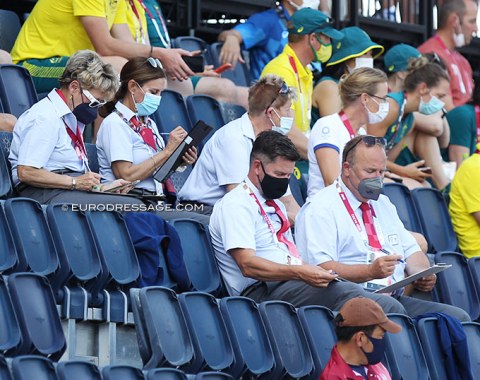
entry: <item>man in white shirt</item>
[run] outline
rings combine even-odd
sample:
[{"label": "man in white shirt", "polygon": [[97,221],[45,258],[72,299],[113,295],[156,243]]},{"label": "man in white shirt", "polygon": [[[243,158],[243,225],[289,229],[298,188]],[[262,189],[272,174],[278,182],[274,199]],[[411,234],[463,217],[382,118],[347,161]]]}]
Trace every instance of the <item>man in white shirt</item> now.
[{"label": "man in white shirt", "polygon": [[[427,257],[420,249],[412,235],[405,229],[396,212],[395,208],[386,196],[380,194],[383,183],[383,177],[386,167],[385,139],[368,135],[356,137],[346,144],[343,153],[341,177],[335,183],[321,190],[304,205],[297,216],[296,225],[296,235],[297,243],[305,261],[312,265],[317,265],[327,270],[333,270],[341,277],[354,283],[362,283],[366,288],[374,290],[403,279],[405,272],[409,275],[430,267]],[[387,313],[393,300],[403,306],[405,315],[415,316],[427,312],[443,312],[464,321],[471,319],[466,312],[456,307],[404,296],[400,290],[391,295],[381,295],[376,300]],[[435,285],[436,276],[432,275],[413,282],[415,289],[424,292],[430,292]]]}]

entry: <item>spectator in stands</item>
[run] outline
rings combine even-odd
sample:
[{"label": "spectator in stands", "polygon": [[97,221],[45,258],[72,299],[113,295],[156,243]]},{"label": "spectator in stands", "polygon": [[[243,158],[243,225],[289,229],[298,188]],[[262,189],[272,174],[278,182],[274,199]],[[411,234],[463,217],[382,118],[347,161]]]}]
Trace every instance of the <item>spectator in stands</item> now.
[{"label": "spectator in stands", "polygon": [[457,162],[457,168],[459,168],[463,161],[475,152],[477,143],[480,143],[480,79],[476,79],[472,99],[466,104],[455,108],[447,113],[446,118],[451,127],[450,143],[448,147],[448,155],[450,160]]},{"label": "spectator in stands", "polygon": [[[131,182],[140,181],[130,193],[142,196],[150,196],[154,195],[163,196],[173,195],[174,189],[154,180],[152,175],[170,156],[188,134],[180,125],[168,135],[168,142],[166,146],[155,123],[149,116],[156,111],[160,103],[161,97],[161,92],[165,89],[167,81],[160,61],[153,58],[137,57],[128,61],[122,69],[120,76],[120,87],[113,100],[105,105],[101,110],[105,118],[99,131],[97,142],[98,158],[102,179],[110,182],[120,177]],[[185,164],[193,164],[196,160],[196,148],[192,147],[183,158]]]},{"label": "spectator in stands", "polygon": [[348,27],[341,30],[345,37],[340,41],[334,41],[333,46],[333,53],[322,73],[319,83],[315,87],[313,95],[312,116],[313,124],[318,118],[339,112],[341,108],[341,101],[338,88],[338,82],[341,76],[350,72],[359,67],[369,67],[373,68],[373,60],[382,54],[384,50],[382,46],[372,41],[366,32],[357,27]]},{"label": "spectator in stands", "polygon": [[388,82],[389,92],[398,92],[403,91],[405,78],[408,72],[408,64],[411,58],[420,58],[421,54],[417,49],[410,45],[401,43],[403,44],[396,44],[385,53],[384,58],[384,63],[385,71],[388,76]]},{"label": "spectator in stands", "polygon": [[447,67],[450,79],[450,92],[445,99],[445,108],[449,110],[456,106],[462,105],[470,100],[473,89],[473,82],[472,69],[467,59],[454,49],[471,44],[472,36],[477,30],[477,2],[473,0],[445,0],[443,4],[439,9],[437,33],[418,48],[421,53],[425,53],[434,52],[440,57]]},{"label": "spectator in stands", "polygon": [[389,111],[387,117],[381,122],[368,124],[367,132],[377,136],[385,136],[387,143],[388,162],[387,167],[393,173],[404,178],[404,182],[408,187],[429,186],[424,180],[432,176],[433,183],[438,189],[448,191],[450,181],[444,173],[440,151],[440,147],[447,147],[449,139],[449,127],[443,115],[444,100],[449,90],[449,76],[438,64],[429,62],[425,56],[410,60],[407,75],[404,82],[404,91],[388,94]]},{"label": "spectator in stands", "polygon": [[346,143],[358,134],[366,134],[365,129],[369,120],[376,120],[385,116],[388,112],[388,103],[380,102],[387,96],[387,77],[383,72],[377,69],[364,67],[354,71],[350,74],[346,74],[340,79],[339,91],[343,106],[340,112],[320,118],[315,124],[309,139],[309,162],[308,197],[310,198],[323,188],[332,184],[340,174],[341,160],[343,149]]},{"label": "spectator in stands", "polygon": [[480,256],[480,194],[477,187],[480,186],[480,143],[476,145],[476,151],[462,163],[455,176],[452,185],[450,196],[449,210],[456,235],[458,239],[461,252],[468,258],[476,256]]},{"label": "spectator in stands", "polygon": [[401,331],[401,326],[388,319],[380,306],[375,301],[362,297],[358,297],[349,300],[342,307],[334,320],[336,325],[337,344],[332,350],[330,359],[322,373],[319,380],[345,379],[375,379],[392,380],[389,372],[381,362],[384,358],[385,350],[384,338],[386,332],[397,333]]},{"label": "spectator in stands", "polygon": [[[409,275],[430,267],[427,256],[422,252],[412,236],[404,227],[393,205],[386,196],[380,194],[387,162],[384,138],[367,135],[355,137],[347,143],[343,151],[341,176],[337,182],[321,190],[304,205],[297,216],[295,234],[298,248],[305,262],[335,272],[344,279],[363,285],[368,289],[377,289],[394,283],[404,278],[405,272]],[[470,320],[468,314],[461,309],[448,305],[426,301],[402,295],[403,289],[392,292],[392,296],[375,293],[376,298],[372,298],[372,293],[365,292],[365,296],[373,299],[381,305],[385,312],[390,312],[392,307],[401,307],[403,314],[414,316],[429,312],[443,312],[462,321]],[[413,285],[422,292],[430,292],[436,283],[436,275],[430,275],[415,281]]]},{"label": "spectator in stands", "polygon": [[[202,204],[205,213],[210,214],[215,203],[244,180],[248,172],[250,152],[255,139],[262,131],[274,129],[284,134],[291,128],[293,121],[293,113],[291,106],[296,99],[295,90],[287,86],[283,79],[275,75],[268,75],[263,77],[252,86],[249,91],[249,111],[240,118],[229,123],[217,131],[205,145],[197,162],[187,180],[179,193],[179,197],[182,203]],[[299,207],[290,193],[282,198],[289,212],[289,216],[293,221]]]},{"label": "spectator in stands", "polygon": [[113,97],[118,87],[118,77],[112,66],[103,62],[94,51],[83,50],[76,53],[68,60],[65,70],[59,80],[61,87],[53,90],[43,99],[34,105],[20,117],[14,129],[9,159],[11,163],[14,183],[20,196],[32,198],[42,203],[114,204],[133,204],[142,203],[134,198],[103,194],[98,192],[107,191],[111,188],[129,183],[122,179],[100,185],[100,175],[89,170],[87,155],[82,135],[85,125],[93,121],[97,116],[97,108]]},{"label": "spectator in stands", "polygon": [[322,12],[309,8],[299,10],[293,14],[288,25],[288,43],[281,54],[267,64],[262,72],[262,76],[273,73],[282,77],[289,86],[297,89],[298,99],[295,103],[295,125],[302,132],[308,135],[310,131],[311,110],[313,86],[313,75],[307,65],[313,62],[319,62],[326,63],[331,56],[332,48],[331,39],[341,40],[344,35],[332,27],[332,20]]},{"label": "spectator in stands", "polygon": [[[17,120],[17,118],[13,115],[6,113],[0,113],[0,131],[3,131],[12,132],[14,127]],[[0,64],[12,64],[12,60],[11,57],[9,53],[5,51],[0,49]]]}]

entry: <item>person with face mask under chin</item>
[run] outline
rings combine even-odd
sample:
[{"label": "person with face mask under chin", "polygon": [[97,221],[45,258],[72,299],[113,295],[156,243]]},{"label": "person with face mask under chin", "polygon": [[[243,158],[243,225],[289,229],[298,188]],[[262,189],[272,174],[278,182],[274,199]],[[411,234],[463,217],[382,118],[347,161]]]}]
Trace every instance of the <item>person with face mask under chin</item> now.
[{"label": "person with face mask under chin", "polygon": [[338,88],[338,82],[343,75],[350,73],[356,69],[363,67],[373,68],[374,59],[378,58],[384,51],[384,47],[372,41],[367,33],[358,27],[347,27],[341,30],[344,35],[343,40],[336,40],[332,41],[332,56],[328,61],[321,74],[320,78],[313,91],[312,120],[312,125],[321,117],[333,114],[339,112],[342,106]]},{"label": "person with face mask under chin", "polygon": [[473,0],[445,0],[439,9],[438,14],[438,28],[436,34],[417,48],[422,53],[436,53],[441,59],[447,68],[450,79],[450,92],[445,99],[445,107],[448,112],[453,107],[462,105],[466,103],[470,100],[474,86],[472,68],[467,59],[459,52],[455,49],[469,45],[473,39],[473,34],[477,32],[477,14],[478,8],[477,1]]},{"label": "person with face mask under chin", "polygon": [[[45,97],[21,115],[14,129],[9,159],[11,163],[13,180],[19,196],[32,198],[43,204],[52,203],[97,204],[135,204],[140,202],[134,198],[103,194],[103,192],[118,186],[128,184],[126,180],[119,178],[100,185],[100,175],[90,171],[87,154],[83,138],[83,132],[86,124],[93,122],[97,116],[99,107],[113,97],[118,87],[118,77],[111,64],[105,64],[95,52],[87,50],[81,50],[71,56],[59,81],[60,89],[54,89]],[[121,191],[124,193],[131,189],[127,187]]]},{"label": "person with face mask under chin", "polygon": [[[302,207],[296,218],[295,237],[304,262],[334,271],[342,278],[354,283],[363,290],[363,296],[374,300],[382,307],[385,313],[397,313],[406,314],[413,317],[428,312],[442,312],[463,321],[468,321],[470,317],[466,311],[453,306],[405,296],[402,289],[395,290],[392,294],[372,293],[371,291],[396,283],[405,277],[430,267],[427,256],[420,249],[413,236],[406,230],[397,213],[395,207],[386,196],[381,193],[387,160],[385,149],[385,138],[369,135],[355,137],[347,143],[343,151],[341,175],[333,184],[321,190]],[[436,275],[430,275],[413,282],[414,288],[423,293],[431,292],[436,282]]]},{"label": "person with face mask under chin", "polygon": [[390,374],[382,363],[385,353],[385,336],[387,332],[396,334],[402,330],[401,326],[392,321],[387,317],[378,303],[366,298],[359,297],[348,300],[342,307],[334,320],[336,334],[338,342],[332,350],[331,357],[318,380],[362,379],[391,380]]}]

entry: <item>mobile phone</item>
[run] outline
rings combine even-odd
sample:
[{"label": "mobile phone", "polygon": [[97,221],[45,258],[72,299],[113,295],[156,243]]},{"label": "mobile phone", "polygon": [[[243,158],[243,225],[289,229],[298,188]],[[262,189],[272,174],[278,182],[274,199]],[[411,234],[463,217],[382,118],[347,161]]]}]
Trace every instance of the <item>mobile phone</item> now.
[{"label": "mobile phone", "polygon": [[418,169],[427,174],[432,174],[432,169],[429,167],[421,167]]},{"label": "mobile phone", "polygon": [[215,69],[214,68],[214,72],[218,73],[219,74],[223,72],[232,68],[232,64],[228,63],[226,63],[220,66]]},{"label": "mobile phone", "polygon": [[205,62],[204,61],[204,56],[200,54],[199,55],[191,56],[182,56],[182,58],[192,72],[196,73],[200,73],[204,71]]},{"label": "mobile phone", "polygon": [[126,184],[120,185],[110,189],[103,191],[107,193],[119,191],[123,190],[129,187],[133,187],[141,181],[139,180],[135,180],[137,181],[129,182]]}]

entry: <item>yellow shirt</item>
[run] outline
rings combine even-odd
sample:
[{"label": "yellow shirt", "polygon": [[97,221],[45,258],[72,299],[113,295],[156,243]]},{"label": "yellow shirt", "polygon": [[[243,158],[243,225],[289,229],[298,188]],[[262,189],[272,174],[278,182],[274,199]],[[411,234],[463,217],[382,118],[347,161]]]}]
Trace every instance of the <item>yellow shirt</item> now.
[{"label": "yellow shirt", "polygon": [[480,256],[480,226],[471,214],[480,211],[480,154],[474,153],[471,157],[464,161],[457,171],[451,186],[449,210],[453,225],[459,242],[459,246],[463,253],[468,258],[475,256]]},{"label": "yellow shirt", "polygon": [[[313,89],[313,75],[310,69],[302,65],[295,53],[287,43],[282,53],[267,64],[264,68],[261,75],[262,77],[268,74],[275,74],[283,78],[287,85],[297,89],[297,94],[298,98],[293,107],[295,111],[295,124],[300,131],[307,134],[310,132],[311,109]],[[292,56],[295,63],[296,71],[290,62]]]},{"label": "yellow shirt", "polygon": [[14,63],[28,59],[42,59],[59,56],[70,56],[78,50],[88,49],[95,50],[80,20],[80,16],[93,16],[106,18],[109,30],[115,24],[126,23],[126,11],[125,0],[39,0],[22,27],[11,53]]},{"label": "yellow shirt", "polygon": [[[136,43],[142,44],[146,44],[146,36],[148,35],[147,26],[147,22],[144,9],[141,5],[138,0],[124,0],[126,3],[127,10],[126,15],[127,23],[130,31]],[[130,5],[131,1],[133,2],[133,7]],[[137,13],[134,12],[134,7]],[[139,21],[138,16],[140,19]]]}]

